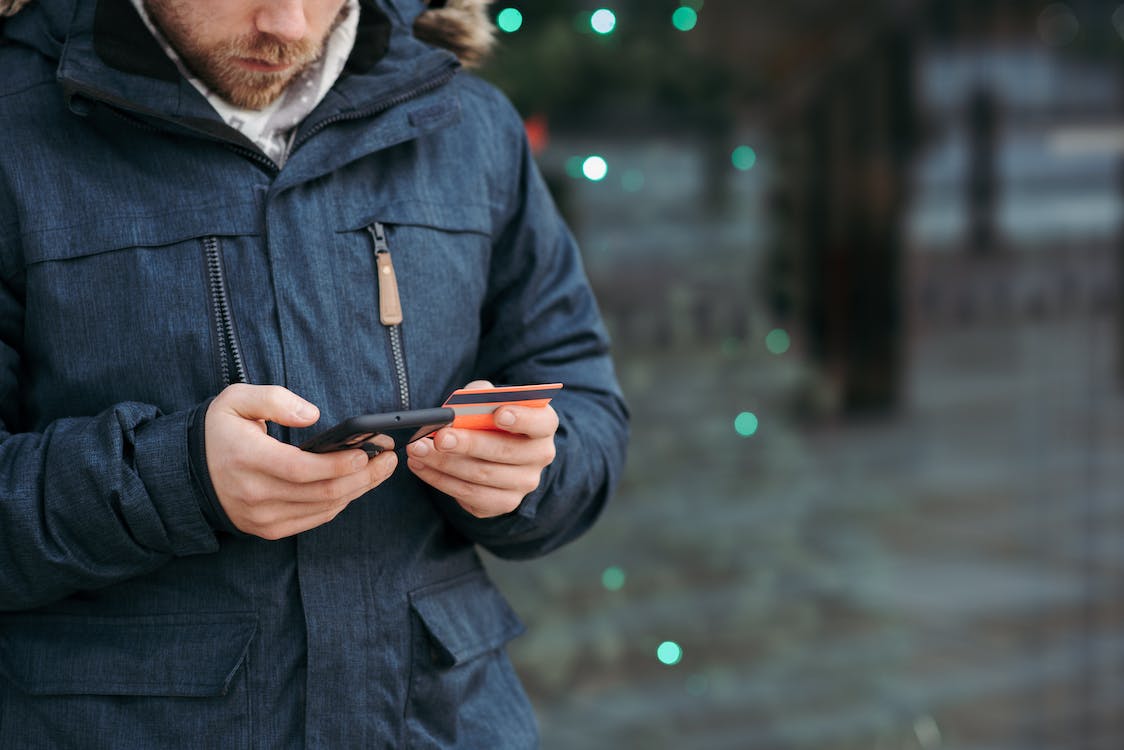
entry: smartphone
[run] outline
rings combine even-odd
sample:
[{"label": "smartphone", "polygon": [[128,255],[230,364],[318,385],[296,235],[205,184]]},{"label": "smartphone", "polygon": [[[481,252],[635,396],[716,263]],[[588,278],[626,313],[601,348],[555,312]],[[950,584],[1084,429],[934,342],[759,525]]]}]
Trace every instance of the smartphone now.
[{"label": "smartphone", "polygon": [[299,446],[303,450],[320,453],[348,449],[362,449],[371,457],[385,450],[395,450],[431,434],[446,425],[464,429],[495,430],[492,414],[500,407],[508,404],[532,407],[545,407],[563,386],[558,383],[517,386],[506,386],[478,389],[460,389],[453,392],[442,407],[393,413],[361,415],[350,418],[307,440]]},{"label": "smartphone", "polygon": [[445,425],[451,424],[456,416],[454,409],[442,407],[393,413],[363,415],[352,417],[305,441],[299,447],[303,450],[319,453],[351,449],[362,449],[371,457],[385,450],[395,450],[433,433]]}]

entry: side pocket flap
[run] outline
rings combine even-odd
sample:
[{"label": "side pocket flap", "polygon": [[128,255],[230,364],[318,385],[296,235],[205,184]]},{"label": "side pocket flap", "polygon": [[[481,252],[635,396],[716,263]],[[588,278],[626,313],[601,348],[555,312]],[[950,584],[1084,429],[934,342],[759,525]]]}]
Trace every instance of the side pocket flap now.
[{"label": "side pocket flap", "polygon": [[224,695],[243,662],[258,624],[251,614],[102,618],[56,615],[37,617],[19,617],[0,620],[0,669],[19,688],[32,695],[109,695],[203,697]]},{"label": "side pocket flap", "polygon": [[483,571],[474,571],[469,574],[415,591],[410,594],[411,606],[421,619],[432,638],[454,665],[463,663],[500,647],[523,632],[524,626],[503,596]]}]

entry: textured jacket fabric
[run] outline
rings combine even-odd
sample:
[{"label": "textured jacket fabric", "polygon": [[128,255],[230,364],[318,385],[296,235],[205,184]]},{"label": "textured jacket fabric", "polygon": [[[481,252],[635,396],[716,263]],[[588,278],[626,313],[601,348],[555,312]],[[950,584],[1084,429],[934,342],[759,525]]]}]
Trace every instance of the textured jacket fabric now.
[{"label": "textured jacket fabric", "polygon": [[[357,46],[341,79],[299,130],[291,156],[281,171],[220,119],[163,55],[126,0],[38,0],[4,23],[0,48],[0,576],[0,748],[532,747],[537,743],[533,714],[502,648],[523,626],[483,570],[477,546],[509,559],[540,556],[586,531],[608,498],[622,464],[627,418],[609,360],[607,340],[575,246],[530,158],[518,116],[494,89],[461,70],[453,55],[409,34],[421,6],[416,0],[363,0]],[[319,529],[272,543],[236,532],[208,488],[200,425],[208,401],[232,380],[284,385],[321,408],[321,423],[305,430],[269,427],[271,435],[292,444],[352,414],[438,406],[449,392],[476,377],[503,383],[561,382],[556,459],[515,513],[477,520],[401,466],[392,478]],[[404,321],[392,327],[380,322],[373,236],[376,225],[384,230],[399,282]]]}]

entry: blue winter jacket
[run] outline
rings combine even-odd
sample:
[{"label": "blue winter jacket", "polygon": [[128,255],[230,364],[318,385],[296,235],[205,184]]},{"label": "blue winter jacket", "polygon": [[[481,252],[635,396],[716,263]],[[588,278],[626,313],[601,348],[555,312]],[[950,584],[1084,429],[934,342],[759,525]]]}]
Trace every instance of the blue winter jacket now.
[{"label": "blue winter jacket", "polygon": [[[230,748],[527,747],[537,744],[533,715],[502,648],[523,626],[483,571],[476,544],[509,559],[539,556],[585,532],[604,505],[622,465],[627,419],[607,351],[607,340],[574,244],[530,159],[519,117],[493,88],[460,70],[454,56],[410,36],[420,0],[364,0],[357,46],[340,81],[301,127],[283,170],[226,126],[169,62],[126,0],[38,0],[2,25],[0,74],[0,748]],[[449,392],[477,377],[512,384],[561,381],[557,458],[514,514],[478,520],[400,466],[394,477],[324,526],[290,539],[267,541],[236,532],[208,487],[200,423],[209,400],[232,381],[283,385],[319,406],[322,422],[306,431],[269,427],[276,439],[293,443],[352,414],[438,406]],[[380,321],[373,228],[382,225],[398,279],[405,320],[393,326]]]}]

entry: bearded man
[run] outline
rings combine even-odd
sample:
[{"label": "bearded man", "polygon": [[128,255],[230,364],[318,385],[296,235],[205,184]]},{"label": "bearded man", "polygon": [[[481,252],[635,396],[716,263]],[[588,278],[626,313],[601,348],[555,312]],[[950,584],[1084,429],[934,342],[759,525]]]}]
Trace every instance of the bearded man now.
[{"label": "bearded man", "polygon": [[[541,556],[587,531],[609,497],[623,461],[628,419],[609,357],[607,338],[575,247],[529,154],[520,119],[501,95],[461,66],[484,54],[492,36],[483,3],[409,0],[89,0],[0,1],[0,131],[5,135],[0,157],[0,748],[219,748],[534,747],[538,739],[533,714],[503,648],[523,627],[482,567],[478,547],[509,559]],[[397,450],[312,453],[297,447],[310,436],[350,416],[436,406],[460,387],[563,382],[550,406],[502,406],[484,430],[449,427]]]}]

